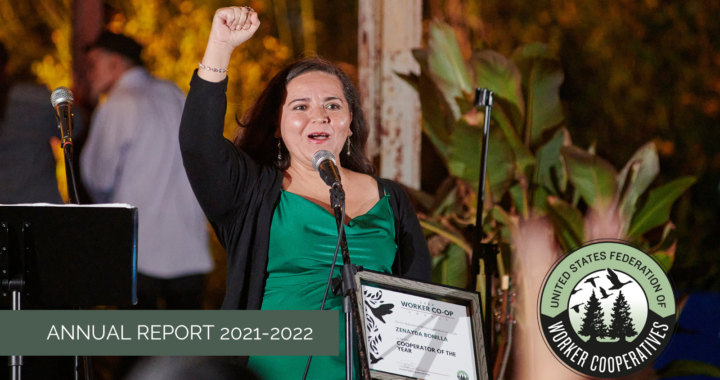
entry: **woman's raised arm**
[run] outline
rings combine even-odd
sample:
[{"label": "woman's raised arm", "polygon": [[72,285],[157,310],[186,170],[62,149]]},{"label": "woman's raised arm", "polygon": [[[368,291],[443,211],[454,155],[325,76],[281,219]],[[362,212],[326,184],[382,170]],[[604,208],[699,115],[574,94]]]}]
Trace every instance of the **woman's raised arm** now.
[{"label": "woman's raised arm", "polygon": [[204,69],[199,70],[198,74],[201,78],[211,82],[219,82],[225,79],[231,56],[234,49],[251,38],[261,25],[257,15],[250,7],[228,7],[217,10],[214,16],[210,35],[204,56],[201,64],[210,69],[216,69],[220,71]]},{"label": "woman's raised arm", "polygon": [[259,179],[261,167],[224,137],[223,133],[227,103],[226,95],[227,83],[225,71],[228,66],[232,52],[238,46],[249,39],[259,27],[258,15],[249,8],[232,7],[219,9],[214,16],[212,28],[202,65],[223,71],[200,69],[192,79],[180,126],[179,139],[184,166],[194,192],[208,219],[212,222],[222,222],[231,217],[233,211],[243,207],[250,189]]}]

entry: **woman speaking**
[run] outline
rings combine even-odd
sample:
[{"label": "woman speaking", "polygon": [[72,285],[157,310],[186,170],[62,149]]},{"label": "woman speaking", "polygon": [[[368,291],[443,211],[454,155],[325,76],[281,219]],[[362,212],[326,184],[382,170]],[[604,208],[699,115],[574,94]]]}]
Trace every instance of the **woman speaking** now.
[{"label": "woman speaking", "polygon": [[[242,118],[240,132],[232,143],[223,137],[227,81],[232,51],[253,36],[260,24],[257,14],[249,7],[220,8],[215,14],[205,54],[192,79],[180,127],[180,144],[185,167],[195,194],[227,253],[228,274],[223,309],[274,310],[319,310],[338,237],[336,222],[330,203],[329,188],[313,167],[312,158],[318,150],[326,150],[334,154],[346,194],[345,232],[352,262],[368,269],[426,281],[430,280],[430,260],[427,246],[416,215],[407,196],[397,183],[372,176],[374,170],[364,151],[368,133],[356,88],[346,74],[336,66],[322,59],[303,59],[286,67],[274,77]],[[307,357],[251,357],[248,365],[265,379],[302,379]],[[344,379],[344,320],[341,312],[339,356],[314,358],[307,379]],[[342,298],[330,295],[325,308],[342,310]]]}]

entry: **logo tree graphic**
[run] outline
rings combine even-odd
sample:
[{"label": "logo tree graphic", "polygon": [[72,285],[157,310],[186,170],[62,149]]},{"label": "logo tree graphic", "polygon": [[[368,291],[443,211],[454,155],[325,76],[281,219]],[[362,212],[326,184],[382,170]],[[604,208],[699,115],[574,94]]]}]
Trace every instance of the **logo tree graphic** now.
[{"label": "logo tree graphic", "polygon": [[584,307],[585,313],[580,330],[577,334],[585,336],[589,336],[591,341],[593,338],[597,342],[599,338],[608,336],[607,333],[607,328],[604,322],[604,313],[599,301],[595,295],[594,291]]},{"label": "logo tree graphic", "polygon": [[627,342],[626,338],[637,335],[634,326],[630,317],[630,308],[625,297],[621,290],[613,305],[611,317],[612,319],[609,327],[608,336],[612,338],[620,338],[619,342]]}]

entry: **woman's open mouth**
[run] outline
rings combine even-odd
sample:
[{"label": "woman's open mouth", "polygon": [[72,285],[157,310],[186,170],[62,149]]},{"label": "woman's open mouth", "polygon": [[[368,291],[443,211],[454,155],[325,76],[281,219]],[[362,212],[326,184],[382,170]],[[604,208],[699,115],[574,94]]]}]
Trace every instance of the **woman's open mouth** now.
[{"label": "woman's open mouth", "polygon": [[309,135],[308,136],[309,140],[314,143],[321,143],[326,141],[329,139],[330,135],[326,133],[314,133]]}]

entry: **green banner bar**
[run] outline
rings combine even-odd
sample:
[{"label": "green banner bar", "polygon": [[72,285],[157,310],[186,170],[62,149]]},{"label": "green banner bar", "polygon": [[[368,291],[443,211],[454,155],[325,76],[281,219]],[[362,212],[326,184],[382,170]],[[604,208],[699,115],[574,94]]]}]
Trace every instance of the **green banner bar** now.
[{"label": "green banner bar", "polygon": [[248,311],[214,310],[186,311],[74,310],[30,310],[12,311],[2,310],[0,316],[0,356],[42,356],[46,355],[83,356],[113,356],[117,355],[154,356],[233,356],[256,355],[329,355],[334,356],[339,354],[339,311]]}]

